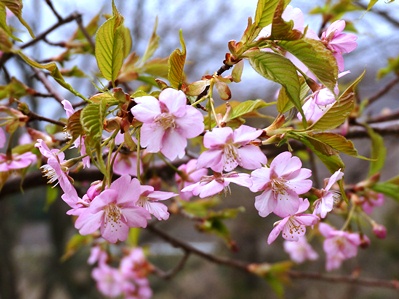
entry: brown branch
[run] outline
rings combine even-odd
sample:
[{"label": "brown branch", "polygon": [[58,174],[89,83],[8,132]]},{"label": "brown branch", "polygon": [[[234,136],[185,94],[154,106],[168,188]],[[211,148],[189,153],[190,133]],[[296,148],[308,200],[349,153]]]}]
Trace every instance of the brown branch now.
[{"label": "brown branch", "polygon": [[288,271],[290,278],[295,279],[307,279],[317,281],[322,281],[330,283],[342,283],[355,285],[367,287],[375,287],[399,290],[399,280],[382,280],[378,279],[362,278],[351,276],[346,276],[325,274],[304,272],[294,271],[290,270],[292,271]]},{"label": "brown branch", "polygon": [[80,16],[76,18],[76,21],[79,27],[79,28],[82,32],[85,37],[91,46],[93,51],[95,50],[95,44],[93,40],[89,34],[86,29],[83,25],[81,15],[78,15]]},{"label": "brown branch", "polygon": [[43,84],[49,93],[53,95],[54,99],[63,107],[62,102],[64,99],[59,93],[52,85],[43,72],[37,69],[32,67],[32,69],[34,72],[36,76]]},{"label": "brown branch", "polygon": [[76,13],[74,13],[72,14],[66,18],[59,20],[59,22],[58,22],[49,28],[47,30],[36,36],[37,37],[28,42],[24,44],[19,48],[24,49],[33,45],[40,41],[50,33],[55,30],[59,27],[63,25],[71,22],[75,20],[80,17],[81,17],[81,15]]},{"label": "brown branch", "polygon": [[26,115],[28,116],[30,121],[34,121],[35,120],[39,121],[43,121],[51,123],[62,127],[66,126],[66,123],[59,121],[48,118],[37,114],[31,111],[28,111],[30,112]]},{"label": "brown branch", "polygon": [[52,0],[46,0],[47,5],[48,5],[56,17],[57,17],[58,21],[62,21],[62,18],[55,9],[51,1]]},{"label": "brown branch", "polygon": [[154,273],[159,277],[166,280],[173,278],[185,265],[190,255],[190,252],[186,251],[184,251],[184,255],[175,268],[171,269],[171,270],[166,272],[154,266]]},{"label": "brown branch", "polygon": [[383,88],[376,93],[367,100],[367,106],[368,106],[380,99],[380,98],[391,90],[395,85],[399,83],[399,76],[398,76],[391,81]]}]

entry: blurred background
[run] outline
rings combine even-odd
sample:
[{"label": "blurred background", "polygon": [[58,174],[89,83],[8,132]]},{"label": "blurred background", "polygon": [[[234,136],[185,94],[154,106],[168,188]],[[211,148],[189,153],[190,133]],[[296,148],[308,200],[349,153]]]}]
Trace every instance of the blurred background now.
[{"label": "blurred background", "polygon": [[[2,299],[33,298],[101,298],[90,276],[90,268],[86,262],[89,253],[88,249],[79,250],[74,256],[63,262],[59,259],[64,253],[66,241],[76,232],[69,216],[64,213],[68,207],[59,199],[50,206],[46,206],[47,188],[40,187],[10,194],[0,193],[0,295]],[[204,74],[213,74],[222,64],[229,40],[239,40],[246,26],[248,16],[253,17],[257,0],[238,1],[184,0],[131,0],[121,1],[115,0],[116,5],[125,18],[125,25],[130,28],[133,38],[133,50],[140,54],[144,53],[157,17],[159,22],[157,32],[161,39],[159,49],[155,52],[155,57],[167,57],[175,49],[180,47],[178,31],[182,28],[189,62],[185,69],[188,82],[199,80]],[[199,233],[190,220],[174,217],[161,224],[160,228],[206,251],[247,261],[260,262],[276,262],[288,259],[288,255],[283,252],[281,238],[270,246],[265,242],[276,218],[272,216],[265,219],[259,217],[253,205],[254,193],[232,187],[232,195],[223,199],[223,207],[245,207],[245,213],[240,213],[236,219],[228,223],[232,238],[237,242],[238,252],[231,252],[216,236]],[[345,14],[344,19],[352,22],[358,31],[358,49],[345,56],[345,67],[352,72],[342,79],[343,85],[355,79],[366,68],[366,76],[359,86],[359,100],[364,100],[374,95],[393,79],[395,75],[389,75],[380,80],[376,79],[377,71],[388,64],[386,58],[399,56],[399,4],[379,1],[371,12],[355,11]],[[151,283],[155,298],[277,298],[266,282],[259,278],[191,256],[187,265],[174,279],[166,281],[153,277]],[[345,262],[343,266],[336,274],[358,273],[362,276],[383,279],[399,279],[399,236],[397,232],[399,207],[394,201],[386,197],[386,204],[374,212],[373,217],[388,228],[387,240],[378,240],[368,231],[371,241],[370,247],[359,252],[358,257]],[[314,281],[297,281],[293,280],[286,291],[286,298],[369,298],[396,298],[397,292],[375,288],[362,288],[351,285],[336,285]],[[278,86],[261,77],[246,64],[241,84],[231,85],[233,100],[261,99],[273,102]],[[54,7],[64,18],[74,12],[81,13],[85,25],[98,13],[111,13],[111,1],[70,0],[53,2]],[[42,33],[58,21],[44,0],[24,1],[23,16],[36,34]],[[150,248],[150,260],[165,269],[173,268],[184,253],[171,247],[149,233],[143,232],[141,242]],[[382,178],[387,179],[399,172],[397,136],[393,135],[385,138],[388,155]],[[396,86],[379,101],[369,107],[367,113],[374,115],[382,114],[387,109],[398,108],[399,87]],[[320,16],[307,14],[317,5],[323,5],[324,1],[298,1],[291,1],[292,6],[300,8],[305,13],[305,23],[317,33],[321,24]],[[11,76],[19,77],[23,82],[40,90],[42,86],[32,78],[31,70],[27,69],[20,61],[14,59],[6,63]],[[368,165],[366,161],[343,157],[349,166],[345,172],[345,181],[349,183],[358,181],[366,175]],[[27,54],[39,60],[46,60],[62,53],[63,49],[40,42],[27,50]],[[94,79],[98,70],[94,58],[88,56],[70,61],[64,67],[69,68],[76,64]],[[40,113],[50,118],[58,119],[63,112],[59,106],[44,105],[31,99],[25,99]],[[49,36],[48,40],[54,43],[67,40],[76,29],[76,23],[63,25]],[[323,272],[325,262],[320,242],[315,247],[320,256],[318,261],[298,266],[298,270]],[[90,78],[70,79],[72,86],[85,95],[96,93]],[[371,150],[368,140],[354,140],[360,153],[367,156]],[[22,30],[16,34],[24,41],[30,40],[23,30],[11,16],[10,22]],[[318,165],[320,176],[329,177],[328,172],[322,165]],[[78,102],[73,96],[60,89],[63,96],[72,102]],[[0,84],[4,83],[4,76],[0,75]],[[368,1],[358,1],[366,6]]]}]

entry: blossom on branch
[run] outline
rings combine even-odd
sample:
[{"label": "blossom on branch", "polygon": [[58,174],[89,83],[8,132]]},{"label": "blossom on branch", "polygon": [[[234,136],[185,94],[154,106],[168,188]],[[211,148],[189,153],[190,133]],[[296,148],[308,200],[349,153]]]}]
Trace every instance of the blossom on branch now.
[{"label": "blossom on branch", "polygon": [[356,39],[357,41],[357,37],[355,34],[347,33],[342,33],[346,25],[345,20],[337,20],[330,25],[325,32],[322,33],[321,40],[326,44],[327,48],[331,50],[337,62],[339,71],[344,71],[344,62],[342,54],[349,53],[354,50],[357,46]]},{"label": "blossom on branch", "polygon": [[311,175],[311,170],[302,167],[302,163],[300,159],[294,156],[289,152],[284,152],[276,156],[268,168],[267,166],[254,170],[251,174],[251,178],[253,183],[250,190],[254,192],[262,191],[262,194],[255,197],[255,207],[258,211],[261,217],[266,217],[272,212],[281,217],[284,217],[295,214],[299,209],[300,203],[299,195],[308,192],[312,185],[312,181],[308,179]]},{"label": "blossom on branch", "polygon": [[185,149],[187,145],[187,139],[195,137],[202,133],[204,129],[203,117],[200,111],[190,105],[187,105],[187,100],[185,95],[182,91],[178,91],[171,88],[167,88],[160,93],[159,100],[151,96],[147,96],[139,97],[134,99],[137,104],[130,110],[136,119],[143,123],[141,128],[140,143],[148,152],[153,153],[161,152],[168,159],[173,160],[177,157],[182,158],[185,154]]},{"label": "blossom on branch", "polygon": [[270,244],[275,241],[279,234],[282,233],[283,238],[289,241],[296,241],[306,233],[306,226],[310,226],[315,225],[319,221],[318,217],[312,214],[306,214],[302,213],[308,209],[309,205],[309,200],[300,198],[300,204],[297,212],[293,215],[286,216],[285,218],[275,223],[275,227],[273,229],[270,233],[267,241],[269,245]]},{"label": "blossom on branch", "polygon": [[25,152],[27,153],[19,154],[14,154],[10,155],[10,156],[6,154],[0,153],[0,172],[4,172],[16,170],[23,169],[29,166],[37,160],[37,159],[36,155],[30,152]]},{"label": "blossom on branch", "polygon": [[127,239],[129,228],[134,227],[147,227],[147,220],[151,218],[149,212],[145,209],[137,205],[140,195],[140,182],[135,178],[131,179],[127,174],[113,181],[108,189],[104,190],[92,200],[90,204],[78,217],[74,225],[82,235],[92,234],[99,229],[103,238],[112,243],[116,243],[118,240],[123,241]]},{"label": "blossom on branch", "polygon": [[219,193],[224,190],[229,191],[228,187],[231,182],[249,188],[252,184],[249,174],[243,173],[229,172],[231,173],[215,173],[210,176],[203,176],[199,182],[193,184],[186,187],[181,190],[183,192],[192,192],[192,194],[197,195],[201,198],[212,196]]},{"label": "blossom on branch", "polygon": [[265,164],[267,161],[266,157],[257,145],[252,142],[262,134],[262,130],[258,130],[249,126],[243,125],[235,130],[229,127],[215,128],[211,131],[206,132],[204,139],[204,146],[208,149],[201,154],[198,159],[198,167],[209,167],[216,172],[220,172],[224,171],[228,172],[233,170],[238,166],[248,169],[253,170],[260,167]]},{"label": "blossom on branch", "polygon": [[318,257],[318,255],[307,241],[306,237],[304,236],[300,236],[296,242],[288,241],[284,241],[283,245],[284,249],[289,255],[291,260],[292,260],[297,263],[302,263],[307,260],[316,260]]},{"label": "blossom on branch", "polygon": [[[327,261],[326,262],[326,270],[329,271],[339,268],[344,260],[357,256],[357,248],[361,245],[362,241],[361,236],[357,233],[350,233],[345,231],[337,230],[325,223],[319,223],[319,229],[320,233],[326,238],[323,244],[323,248],[326,254]],[[367,239],[366,235],[362,237]]]},{"label": "blossom on branch", "polygon": [[175,180],[178,187],[180,197],[184,200],[189,200],[193,195],[191,191],[187,191],[183,192],[182,189],[197,182],[204,176],[209,172],[206,168],[197,168],[197,159],[192,159],[185,164],[180,165],[178,168],[178,172],[175,176]]},{"label": "blossom on branch", "polygon": [[335,201],[340,197],[339,192],[334,190],[329,191],[337,181],[341,180],[344,174],[340,169],[334,173],[328,180],[326,184],[325,188],[321,189],[317,194],[319,198],[314,202],[314,214],[320,216],[321,218],[325,218],[328,212],[332,211]]}]

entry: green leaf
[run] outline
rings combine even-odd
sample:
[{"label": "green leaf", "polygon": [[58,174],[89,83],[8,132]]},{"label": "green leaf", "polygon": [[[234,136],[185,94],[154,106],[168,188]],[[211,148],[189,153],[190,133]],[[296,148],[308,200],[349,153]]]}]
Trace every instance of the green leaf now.
[{"label": "green leaf", "polygon": [[[292,108],[294,107],[293,103],[288,96],[286,91],[284,87],[281,87],[281,88],[278,95],[276,108],[279,113],[284,113],[288,111]],[[301,101],[302,102],[309,92],[310,89],[303,78],[304,77],[299,77],[299,80],[301,84],[300,95],[299,97]]]},{"label": "green leaf", "polygon": [[274,15],[273,19],[270,39],[275,40],[296,40],[302,37],[303,34],[299,30],[293,29],[294,25],[294,21],[292,20],[286,22],[282,17],[283,12],[285,7],[283,1],[280,1],[277,6]]},{"label": "green leaf", "polygon": [[362,79],[365,73],[365,70],[340,96],[330,109],[317,121],[310,126],[309,129],[318,130],[322,131],[327,130],[334,129],[342,124],[348,117],[354,108],[355,104],[355,90],[357,85]]},{"label": "green leaf", "polygon": [[81,110],[80,117],[80,122],[85,133],[87,137],[86,139],[89,144],[93,147],[97,147],[99,144],[102,136],[103,128],[103,122],[105,118],[107,109],[106,101],[102,101],[98,102],[89,104]]},{"label": "green leaf", "polygon": [[88,100],[85,97],[75,90],[73,88],[70,84],[65,81],[55,62],[51,62],[46,64],[41,64],[31,59],[20,51],[21,50],[17,50],[13,52],[17,54],[26,62],[26,63],[33,67],[41,69],[44,69],[50,72],[50,75],[63,87],[75,95],[81,98],[86,101]]},{"label": "green leaf", "polygon": [[270,105],[270,103],[266,103],[266,102],[260,99],[256,99],[258,100],[248,100],[244,102],[239,102],[237,106],[233,105],[235,103],[229,102],[232,107],[232,112],[227,119],[227,121],[229,121],[239,117],[243,117],[260,109],[264,107],[266,107]]},{"label": "green leaf", "polygon": [[156,34],[158,23],[158,18],[156,18],[152,34],[146,49],[141,59],[142,62],[145,62],[152,57],[155,51],[158,47],[159,45],[159,41],[160,37]]},{"label": "green leaf", "polygon": [[301,38],[303,39],[288,41],[281,41],[277,44],[295,56],[306,65],[309,69],[319,80],[322,83],[331,90],[334,90],[337,81],[338,73],[338,69],[336,61],[331,51],[327,49],[321,41],[307,38]]},{"label": "green leaf", "polygon": [[184,68],[186,57],[186,48],[184,40],[182,31],[180,30],[179,34],[180,38],[180,42],[182,47],[182,51],[179,49],[175,49],[170,56],[168,62],[168,79],[170,83],[170,84],[173,88],[180,89],[184,79]]},{"label": "green leaf", "polygon": [[[2,40],[6,41],[5,37],[3,36],[5,35],[17,41],[22,42],[20,39],[13,35],[13,33],[10,27],[7,25],[6,8],[5,4],[2,2],[0,2],[0,30],[1,28],[3,30],[2,35]],[[2,44],[0,47],[2,51],[4,51],[3,48],[7,48]]]},{"label": "green leaf", "polygon": [[390,197],[398,201],[399,201],[399,184],[392,183],[388,182],[380,182],[382,183],[377,183],[372,186],[371,189],[375,191],[375,192],[382,193],[385,195]]},{"label": "green leaf", "polygon": [[80,119],[82,110],[77,110],[69,117],[67,122],[66,129],[72,138],[73,141],[77,139],[80,136],[85,134],[85,132],[83,129]]},{"label": "green leaf", "polygon": [[336,150],[326,143],[323,142],[306,134],[300,134],[293,132],[289,132],[288,135],[294,139],[296,139],[300,141],[319,157],[319,159],[324,163],[328,170],[332,173],[340,169],[343,170],[345,169],[345,165]]},{"label": "green leaf", "polygon": [[23,5],[22,0],[0,0],[0,6],[5,5],[18,19],[21,23],[28,31],[31,37],[33,38],[35,37],[33,31],[23,18],[22,15],[22,11]]},{"label": "green leaf", "polygon": [[61,261],[65,261],[78,251],[81,248],[86,245],[90,244],[93,238],[91,235],[85,236],[83,236],[79,234],[76,234],[71,237],[66,246],[65,251],[65,252],[61,258]]},{"label": "green leaf", "polygon": [[255,26],[259,28],[263,28],[271,24],[273,20],[274,15],[276,8],[279,3],[280,2],[284,2],[284,7],[291,1],[270,0],[258,0],[255,16],[254,23]]},{"label": "green leaf", "polygon": [[377,0],[370,0],[368,6],[367,7],[367,11],[371,10],[374,5],[379,1]]},{"label": "green leaf", "polygon": [[374,174],[378,173],[384,166],[386,158],[387,150],[384,144],[384,140],[382,136],[375,132],[371,127],[365,125],[366,129],[371,141],[371,161],[368,176],[372,176]]},{"label": "green leaf", "polygon": [[363,157],[358,154],[358,153],[352,142],[353,141],[348,140],[343,136],[339,134],[338,134],[326,132],[322,133],[312,134],[310,132],[309,137],[316,139],[321,142],[326,144],[335,150],[354,157]]},{"label": "green leaf", "polygon": [[19,99],[19,98],[28,94],[30,89],[23,83],[14,77],[12,77],[10,81],[7,85],[3,86],[0,86],[0,99],[9,98],[11,97]]},{"label": "green leaf", "polygon": [[95,55],[99,69],[106,80],[113,82],[115,81],[122,66],[124,58],[128,55],[129,42],[131,46],[130,36],[127,32],[127,28],[123,26],[123,18],[117,10],[113,2],[113,16],[104,23],[97,31],[95,42],[96,42]]},{"label": "green leaf", "polygon": [[280,84],[285,88],[286,93],[290,100],[297,109],[303,116],[302,105],[299,96],[301,87],[296,68],[290,60],[281,55],[275,53],[258,51],[254,51],[247,54],[245,54],[249,57],[249,61],[252,67],[260,74],[264,77]]}]

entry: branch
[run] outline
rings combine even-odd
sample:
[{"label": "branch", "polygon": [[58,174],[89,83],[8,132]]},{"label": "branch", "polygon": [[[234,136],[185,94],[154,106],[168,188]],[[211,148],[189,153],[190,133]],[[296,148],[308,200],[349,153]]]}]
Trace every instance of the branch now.
[{"label": "branch", "polygon": [[29,111],[29,113],[27,115],[31,121],[32,120],[44,121],[63,127],[64,127],[67,125],[63,122],[59,121],[48,118],[37,114],[31,111]]},{"label": "branch", "polygon": [[383,88],[376,93],[367,100],[367,106],[371,105],[373,103],[379,99],[384,95],[390,91],[395,85],[399,83],[399,76],[398,76],[391,81]]},{"label": "branch", "polygon": [[62,102],[64,99],[60,94],[52,85],[43,72],[37,69],[32,67],[33,70],[36,76],[43,84],[47,90],[62,107]]}]

